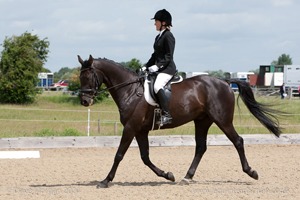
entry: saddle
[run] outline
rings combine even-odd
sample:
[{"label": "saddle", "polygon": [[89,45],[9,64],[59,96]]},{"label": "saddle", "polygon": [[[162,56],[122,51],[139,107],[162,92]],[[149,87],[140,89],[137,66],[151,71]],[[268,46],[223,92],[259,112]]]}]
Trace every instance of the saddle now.
[{"label": "saddle", "polygon": [[[146,98],[147,102],[152,105],[153,105],[153,102],[148,101],[149,98],[146,97],[147,95],[151,95],[150,96],[156,104],[157,105],[159,105],[155,102],[157,102],[157,96],[154,91],[154,83],[156,79],[157,75],[157,73],[150,73],[152,74],[148,74],[148,75],[146,78],[144,88],[145,86],[144,94]],[[171,97],[171,84],[179,83],[183,81],[183,80],[182,76],[178,75],[177,71],[175,75],[173,75],[173,76],[164,87],[163,89],[164,89],[166,96],[168,100],[169,101]]]}]

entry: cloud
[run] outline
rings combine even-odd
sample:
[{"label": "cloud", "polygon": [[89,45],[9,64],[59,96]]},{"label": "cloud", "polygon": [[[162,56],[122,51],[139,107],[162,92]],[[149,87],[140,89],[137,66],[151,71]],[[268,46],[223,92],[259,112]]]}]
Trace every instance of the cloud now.
[{"label": "cloud", "polygon": [[276,7],[289,6],[291,6],[294,2],[294,0],[271,0],[272,5]]},{"label": "cloud", "polygon": [[21,20],[15,20],[17,21],[12,21],[10,25],[11,28],[14,29],[20,29],[24,30],[25,29],[31,25],[31,21]]}]

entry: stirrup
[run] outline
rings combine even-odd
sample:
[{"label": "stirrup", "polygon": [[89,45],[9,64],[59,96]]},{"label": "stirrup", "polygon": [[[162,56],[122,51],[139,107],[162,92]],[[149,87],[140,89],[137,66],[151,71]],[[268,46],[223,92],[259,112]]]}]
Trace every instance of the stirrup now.
[{"label": "stirrup", "polygon": [[173,117],[164,115],[162,116],[161,117],[161,123],[164,124],[171,124],[172,122],[172,118]]},{"label": "stirrup", "polygon": [[164,125],[173,123],[172,122],[172,117],[168,115],[162,115],[161,118],[161,123],[160,121],[161,126]]}]

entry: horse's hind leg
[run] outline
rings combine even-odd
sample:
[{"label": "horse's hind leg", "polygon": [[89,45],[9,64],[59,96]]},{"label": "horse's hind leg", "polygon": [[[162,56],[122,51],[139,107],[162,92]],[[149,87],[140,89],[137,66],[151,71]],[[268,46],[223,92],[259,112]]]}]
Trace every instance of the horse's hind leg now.
[{"label": "horse's hind leg", "polygon": [[239,155],[243,171],[248,174],[248,175],[254,179],[258,180],[258,173],[254,170],[252,170],[248,163],[247,159],[245,155],[244,145],[244,141],[243,138],[238,135],[235,129],[232,124],[231,122],[230,124],[226,126],[222,126],[218,125],[221,130],[225,133],[228,138],[234,145]]},{"label": "horse's hind leg", "polygon": [[140,151],[141,159],[143,160],[144,164],[148,166],[157,176],[162,177],[173,182],[175,181],[175,178],[172,172],[168,172],[166,173],[157,167],[150,161],[149,154],[149,145],[148,136],[148,132],[144,132],[137,135],[136,134],[136,138]]},{"label": "horse's hind leg", "polygon": [[208,118],[207,118],[200,120],[196,120],[194,121],[195,127],[195,138],[196,142],[195,155],[191,165],[186,175],[182,181],[181,180],[181,184],[187,184],[192,181],[192,179],[194,175],[202,157],[206,151],[207,149],[207,134],[208,130],[212,123],[212,121]]}]

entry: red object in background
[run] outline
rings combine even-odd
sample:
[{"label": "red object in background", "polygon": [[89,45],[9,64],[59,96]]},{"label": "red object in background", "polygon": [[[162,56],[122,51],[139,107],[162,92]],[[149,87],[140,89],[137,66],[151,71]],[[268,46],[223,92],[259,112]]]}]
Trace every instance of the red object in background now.
[{"label": "red object in background", "polygon": [[53,87],[67,87],[68,85],[68,80],[61,80],[56,83],[52,84]]},{"label": "red object in background", "polygon": [[248,78],[250,86],[255,86],[259,84],[257,84],[258,80],[258,75],[254,74],[255,75],[248,75]]}]

